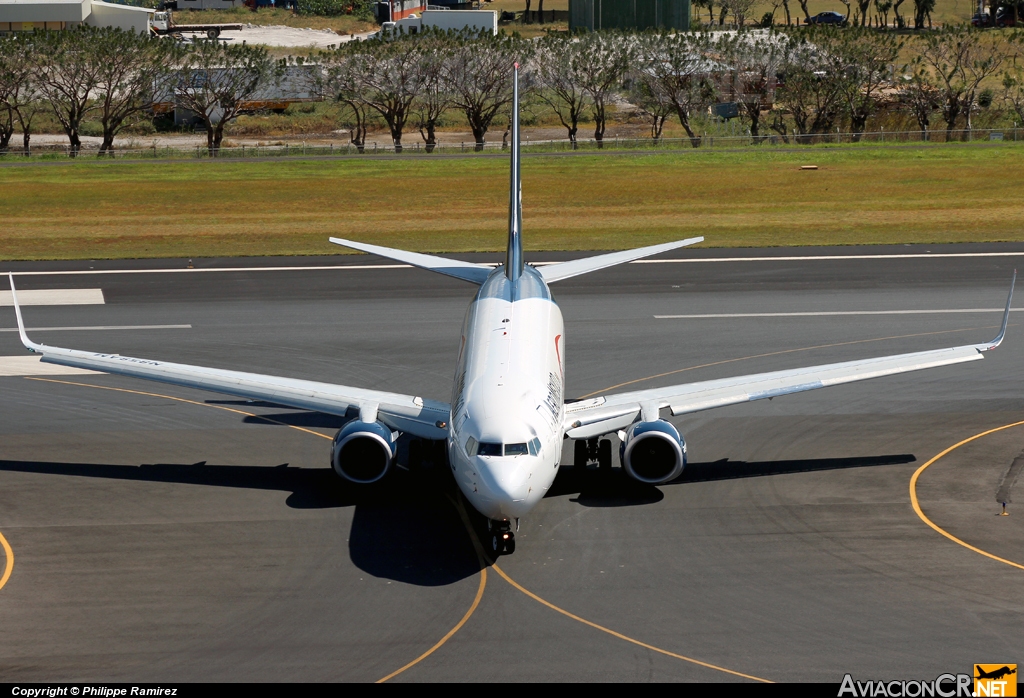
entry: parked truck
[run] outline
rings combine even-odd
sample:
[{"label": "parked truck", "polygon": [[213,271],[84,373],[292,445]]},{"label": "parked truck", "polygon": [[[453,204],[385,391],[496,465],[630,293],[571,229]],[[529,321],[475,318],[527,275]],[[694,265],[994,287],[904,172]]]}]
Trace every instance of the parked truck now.
[{"label": "parked truck", "polygon": [[425,10],[419,15],[413,14],[405,18],[392,22],[384,22],[378,32],[371,34],[368,38],[386,37],[389,33],[396,32],[408,34],[416,34],[428,28],[433,28],[444,31],[449,29],[458,31],[465,29],[481,31],[489,31],[492,35],[496,35],[498,30],[498,12],[489,10],[445,10]]},{"label": "parked truck", "polygon": [[181,25],[175,24],[170,10],[155,12],[150,23],[150,28],[153,34],[160,36],[169,35],[179,39],[184,34],[205,34],[210,39],[217,39],[222,31],[242,30],[243,24],[189,24]]}]

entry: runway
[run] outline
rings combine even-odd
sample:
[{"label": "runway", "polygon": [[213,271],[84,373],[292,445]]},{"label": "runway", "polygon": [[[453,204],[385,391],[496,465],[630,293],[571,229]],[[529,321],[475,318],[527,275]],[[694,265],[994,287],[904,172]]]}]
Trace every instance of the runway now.
[{"label": "runway", "polygon": [[[481,559],[446,471],[396,472],[384,484],[364,491],[340,484],[328,468],[329,439],[342,423],[338,418],[101,374],[0,375],[0,532],[15,560],[0,593],[0,681],[488,681],[813,681],[923,679],[972,670],[972,663],[1024,661],[1024,568],[1024,500],[1012,463],[1024,450],[1024,424],[967,442],[920,472],[915,491],[922,514],[961,544],[928,526],[911,505],[910,482],[916,470],[948,447],[987,430],[1024,421],[1024,321],[1014,312],[1005,343],[981,361],[673,418],[688,440],[690,465],[680,480],[658,488],[630,484],[618,471],[574,476],[570,441],[553,491],[522,524],[515,555]],[[741,250],[690,249],[668,255],[708,262],[626,265],[552,285],[566,320],[567,395],[573,397],[986,341],[995,335],[1011,274],[1024,256],[1024,244]],[[46,344],[327,381],[449,400],[462,319],[474,291],[469,284],[361,256],[308,259],[195,260],[200,268],[246,267],[227,273],[155,273],[186,267],[187,261],[8,263],[14,272],[94,272],[19,275],[19,290],[101,289],[103,304],[29,306],[24,318]],[[24,356],[15,332],[2,331],[0,357]],[[14,310],[0,306],[0,330],[14,327]],[[998,516],[997,492],[1010,499],[1007,518]],[[536,253],[533,262],[577,255]]]}]

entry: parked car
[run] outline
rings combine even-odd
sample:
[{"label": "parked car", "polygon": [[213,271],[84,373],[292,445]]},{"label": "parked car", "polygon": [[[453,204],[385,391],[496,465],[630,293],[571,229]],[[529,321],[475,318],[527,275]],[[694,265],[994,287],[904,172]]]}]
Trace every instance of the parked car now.
[{"label": "parked car", "polygon": [[1014,13],[1014,8],[1004,6],[997,9],[996,13],[995,26],[1001,28],[1011,26],[1016,26],[1022,23],[1022,19],[1019,13]]},{"label": "parked car", "polygon": [[840,13],[832,11],[825,11],[804,20],[806,24],[836,25],[842,27],[848,24],[846,16]]},{"label": "parked car", "polygon": [[993,21],[991,15],[987,12],[976,13],[971,20],[972,27],[988,27],[995,26],[1000,28],[1017,26],[1024,23],[1024,7],[1018,7],[1018,11],[1014,14],[1014,8],[1009,6],[1002,6],[997,9],[994,22]]}]

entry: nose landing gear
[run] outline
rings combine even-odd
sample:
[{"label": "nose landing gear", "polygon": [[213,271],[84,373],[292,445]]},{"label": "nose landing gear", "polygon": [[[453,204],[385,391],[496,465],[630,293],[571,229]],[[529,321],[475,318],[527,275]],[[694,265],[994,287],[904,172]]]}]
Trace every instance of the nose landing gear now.
[{"label": "nose landing gear", "polygon": [[515,538],[511,523],[507,521],[489,521],[489,528],[491,551],[495,556],[503,554],[512,554],[515,550]]}]

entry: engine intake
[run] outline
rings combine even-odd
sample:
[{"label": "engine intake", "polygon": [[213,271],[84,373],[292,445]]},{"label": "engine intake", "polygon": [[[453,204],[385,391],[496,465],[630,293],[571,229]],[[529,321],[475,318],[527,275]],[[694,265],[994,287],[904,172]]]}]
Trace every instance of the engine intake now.
[{"label": "engine intake", "polygon": [[332,467],[338,475],[351,482],[359,484],[370,484],[384,478],[395,458],[397,434],[380,422],[353,421],[344,426],[334,438],[331,456]]},{"label": "engine intake", "polygon": [[638,481],[649,484],[660,484],[673,480],[681,474],[686,464],[686,448],[685,441],[675,426],[664,420],[638,422],[627,429],[620,448],[620,460],[628,475]]}]

